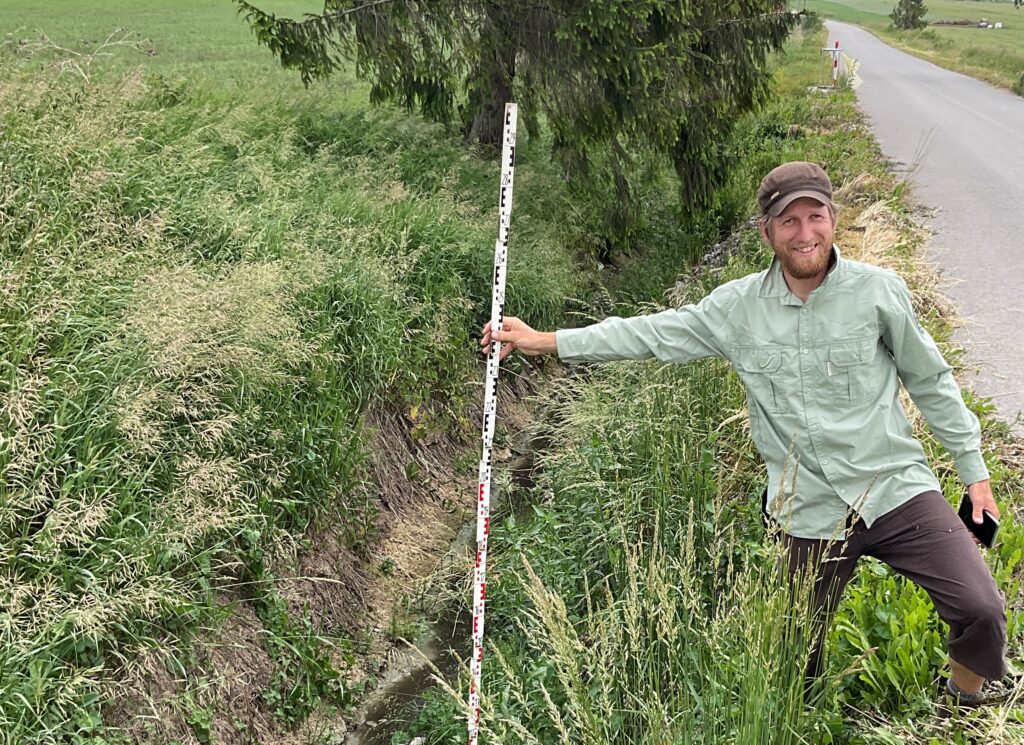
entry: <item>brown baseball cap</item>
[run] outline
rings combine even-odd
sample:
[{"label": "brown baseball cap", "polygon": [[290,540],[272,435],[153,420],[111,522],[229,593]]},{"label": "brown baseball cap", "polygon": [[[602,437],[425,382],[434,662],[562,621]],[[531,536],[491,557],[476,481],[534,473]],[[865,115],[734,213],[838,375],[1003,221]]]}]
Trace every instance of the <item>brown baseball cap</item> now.
[{"label": "brown baseball cap", "polygon": [[783,164],[770,171],[763,179],[758,190],[757,200],[764,216],[776,217],[793,201],[802,197],[810,197],[827,205],[832,203],[832,184],[824,170],[814,163],[797,161]]}]

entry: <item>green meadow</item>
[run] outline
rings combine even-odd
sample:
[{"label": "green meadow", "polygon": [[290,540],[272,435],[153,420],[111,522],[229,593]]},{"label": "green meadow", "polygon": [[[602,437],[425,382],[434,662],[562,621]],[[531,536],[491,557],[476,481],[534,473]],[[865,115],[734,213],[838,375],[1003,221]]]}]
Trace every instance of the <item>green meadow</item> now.
[{"label": "green meadow", "polygon": [[[168,75],[180,74],[195,78],[206,78],[226,84],[249,84],[259,79],[258,88],[274,89],[298,83],[296,76],[283,72],[266,50],[256,46],[252,33],[236,12],[237,8],[230,0],[188,0],[145,2],[114,0],[96,3],[83,0],[0,0],[0,39],[37,40],[41,32],[71,53],[91,53],[110,36],[138,44],[138,49],[122,46],[109,49],[113,63],[121,66],[144,65],[147,71]],[[295,17],[322,10],[323,4],[314,0],[269,0],[261,6],[282,16]]]},{"label": "green meadow", "polygon": [[[926,19],[933,25],[936,21],[971,21],[971,26],[929,25],[926,29],[911,31],[897,31],[891,28],[890,14],[894,4],[881,0],[806,0],[806,8],[827,17],[864,26],[889,43],[942,66],[973,76],[1024,95],[1024,8],[1014,8],[1012,2],[990,2],[970,0],[926,0]],[[1002,22],[1002,29],[979,28],[977,24],[983,17],[991,24]]]}]

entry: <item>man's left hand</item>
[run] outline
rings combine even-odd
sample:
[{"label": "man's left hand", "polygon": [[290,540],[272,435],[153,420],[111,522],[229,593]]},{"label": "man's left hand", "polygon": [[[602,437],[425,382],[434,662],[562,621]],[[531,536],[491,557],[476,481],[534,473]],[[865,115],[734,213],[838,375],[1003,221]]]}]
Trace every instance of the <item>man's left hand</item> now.
[{"label": "man's left hand", "polygon": [[[985,480],[974,483],[968,486],[968,493],[973,507],[972,516],[973,522],[979,525],[983,523],[983,511],[987,511],[994,517],[998,519],[999,515],[999,511],[993,496],[989,480]],[[979,545],[983,545],[975,536],[974,540]]]}]

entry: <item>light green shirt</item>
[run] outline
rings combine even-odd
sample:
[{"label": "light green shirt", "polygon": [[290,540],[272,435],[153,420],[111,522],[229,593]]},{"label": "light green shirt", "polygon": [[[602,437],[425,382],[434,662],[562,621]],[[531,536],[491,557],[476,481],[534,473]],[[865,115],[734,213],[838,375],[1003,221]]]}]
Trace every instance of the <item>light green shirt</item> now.
[{"label": "light green shirt", "polygon": [[556,331],[558,355],[567,362],[649,358],[682,363],[713,355],[730,359],[746,388],[752,437],[768,468],[769,512],[793,537],[828,538],[838,535],[852,507],[870,528],[873,521],[921,492],[940,488],[897,396],[901,380],[938,439],[953,455],[959,476],[966,485],[989,478],[980,450],[980,428],[977,418],[967,409],[951,370],[930,335],[918,323],[905,282],[892,271],[842,258],[834,247],[835,261],[823,283],[803,302],[788,289],[777,258],[768,269],[719,286],[697,304],[634,318],[610,318],[586,328]]}]

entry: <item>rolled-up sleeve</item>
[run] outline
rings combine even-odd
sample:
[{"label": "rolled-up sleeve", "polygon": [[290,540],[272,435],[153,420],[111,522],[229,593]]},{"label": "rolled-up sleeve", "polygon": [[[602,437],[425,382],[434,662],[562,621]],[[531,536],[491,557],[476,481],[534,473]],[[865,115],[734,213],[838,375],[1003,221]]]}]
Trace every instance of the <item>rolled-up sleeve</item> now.
[{"label": "rolled-up sleeve", "polygon": [[625,318],[613,317],[587,327],[576,329],[563,329],[556,332],[557,352],[562,360],[572,362],[655,358],[663,362],[686,363],[703,357],[726,356],[723,336],[726,326],[730,296],[721,286],[696,304],[651,314]]},{"label": "rolled-up sleeve", "polygon": [[883,309],[883,341],[892,353],[900,378],[934,434],[953,457],[959,477],[966,485],[988,479],[989,475],[981,453],[981,432],[977,417],[967,408],[950,366],[945,360],[930,334],[920,326],[913,308],[909,291],[902,279],[892,278],[889,282],[888,301]]}]

